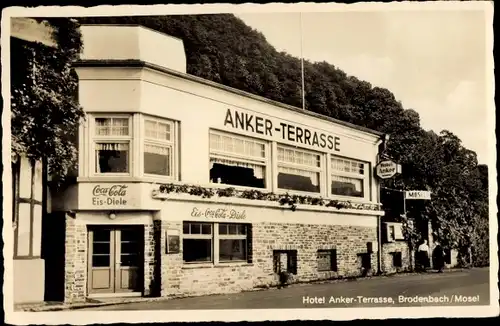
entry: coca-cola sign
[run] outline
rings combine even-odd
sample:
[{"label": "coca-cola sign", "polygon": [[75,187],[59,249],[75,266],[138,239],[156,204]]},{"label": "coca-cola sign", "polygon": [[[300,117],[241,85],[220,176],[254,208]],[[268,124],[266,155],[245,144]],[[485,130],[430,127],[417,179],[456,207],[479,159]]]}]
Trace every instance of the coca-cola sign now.
[{"label": "coca-cola sign", "polygon": [[95,206],[105,206],[103,205],[120,206],[127,205],[127,200],[126,198],[128,185],[116,184],[114,185],[105,185],[107,186],[99,185],[95,185],[92,191],[93,198],[92,199],[92,204]]}]

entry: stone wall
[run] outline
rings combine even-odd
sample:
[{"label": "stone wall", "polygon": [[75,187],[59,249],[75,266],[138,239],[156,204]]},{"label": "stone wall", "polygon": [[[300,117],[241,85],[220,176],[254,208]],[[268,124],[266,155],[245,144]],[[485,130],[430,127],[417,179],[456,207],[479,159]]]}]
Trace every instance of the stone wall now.
[{"label": "stone wall", "polygon": [[[410,270],[410,258],[408,244],[402,240],[397,242],[385,243],[382,246],[382,261],[381,268],[383,273],[394,273],[406,271]],[[402,257],[402,267],[395,267],[393,264],[393,252],[400,252]]]},{"label": "stone wall", "polygon": [[[182,222],[155,220],[153,225],[144,225],[144,295],[170,297],[192,296],[222,293],[231,293],[249,290],[260,287],[278,286],[278,278],[274,270],[273,257],[273,250],[297,250],[297,273],[293,278],[293,282],[301,282],[363,275],[360,256],[367,253],[367,242],[377,243],[377,229],[369,227],[306,224],[260,223],[253,224],[251,228],[249,259],[248,263],[189,265],[183,264],[181,235],[181,253],[166,253],[166,235],[169,230],[182,231]],[[65,292],[65,303],[84,301],[87,293],[87,230],[86,225],[76,223],[74,218],[66,216]],[[318,271],[317,250],[335,249],[337,253],[337,271]],[[377,253],[371,253],[371,272],[377,271]]]},{"label": "stone wall", "polygon": [[75,219],[67,214],[66,219],[65,263],[65,283],[64,300],[69,303],[85,301],[86,294],[87,264],[87,233],[86,226],[84,225],[77,224]]},{"label": "stone wall", "polygon": [[[155,231],[161,243],[161,295],[168,297],[205,295],[209,294],[238,292],[259,287],[277,286],[278,280],[273,268],[273,250],[297,250],[297,273],[294,277],[294,282],[310,281],[342,277],[359,276],[363,273],[361,266],[360,254],[367,254],[367,241],[377,243],[377,228],[327,225],[260,223],[252,225],[252,243],[249,262],[232,264],[205,264],[201,266],[183,264],[181,243],[181,253],[175,254],[169,254],[165,252],[165,230],[170,229],[182,230],[182,222],[155,221]],[[317,251],[324,249],[337,249],[337,271],[318,272]],[[377,272],[377,253],[371,253],[371,272]]]},{"label": "stone wall", "polygon": [[155,277],[155,266],[156,262],[155,251],[156,241],[154,237],[154,228],[152,224],[144,225],[144,293],[143,291],[144,296],[149,296],[155,294],[155,282],[157,281]]}]

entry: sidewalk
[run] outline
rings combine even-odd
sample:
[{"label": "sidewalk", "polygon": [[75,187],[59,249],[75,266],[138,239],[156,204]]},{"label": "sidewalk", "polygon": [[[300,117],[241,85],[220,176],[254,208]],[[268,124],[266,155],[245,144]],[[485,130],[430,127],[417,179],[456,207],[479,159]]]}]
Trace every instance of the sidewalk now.
[{"label": "sidewalk", "polygon": [[[39,312],[58,311],[79,309],[86,308],[115,305],[130,303],[157,302],[156,301],[174,300],[178,298],[153,297],[137,297],[133,298],[117,298],[95,299],[87,299],[85,302],[69,304],[61,302],[51,302],[29,303],[15,305],[14,310],[16,311],[31,312]],[[368,276],[366,277],[346,278],[327,280],[323,280],[290,284],[288,288],[304,286],[312,284],[331,284],[347,282],[362,282],[366,280],[389,278],[395,278],[421,274],[430,274],[437,273],[437,271],[432,270],[425,273],[410,272],[406,272]],[[472,269],[462,268],[456,268],[452,269],[444,269],[444,273],[469,271]],[[276,286],[267,288],[257,288],[250,290],[250,292],[261,291],[268,291],[277,290]]]},{"label": "sidewalk", "polygon": [[153,298],[139,297],[137,298],[110,298],[95,300],[97,299],[87,299],[85,302],[68,304],[69,303],[57,302],[48,302],[30,303],[16,304],[14,310],[14,311],[33,312],[61,311],[66,310],[71,310],[85,308],[104,306],[122,304],[127,303],[150,302],[156,301],[167,300],[166,298]]}]

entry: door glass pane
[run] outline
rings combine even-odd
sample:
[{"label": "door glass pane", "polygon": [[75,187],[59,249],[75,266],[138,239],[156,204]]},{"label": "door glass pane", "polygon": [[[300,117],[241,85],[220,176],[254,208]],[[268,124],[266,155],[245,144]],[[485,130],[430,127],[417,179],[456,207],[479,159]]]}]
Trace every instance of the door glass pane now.
[{"label": "door glass pane", "polygon": [[102,230],[94,230],[93,233],[93,241],[96,242],[109,242],[110,240],[110,230],[104,230],[100,229]]},{"label": "door glass pane", "polygon": [[108,242],[94,242],[93,245],[93,254],[109,254],[110,252],[110,243]]},{"label": "door glass pane", "polygon": [[111,241],[111,231],[104,229],[97,229],[92,231],[93,235],[92,252],[92,267],[109,267],[111,261],[110,257],[111,247],[110,239]]},{"label": "door glass pane", "polygon": [[110,265],[110,256],[108,255],[93,255],[92,258],[92,267],[109,267]]},{"label": "door glass pane", "polygon": [[138,266],[139,263],[137,254],[122,254],[121,257],[121,266],[131,267],[135,267]]},{"label": "door glass pane", "polygon": [[139,250],[138,242],[134,242],[130,241],[131,242],[121,242],[121,253],[124,254],[137,254]]},{"label": "door glass pane", "polygon": [[121,241],[136,241],[140,239],[140,231],[135,229],[124,229],[122,230],[121,231]]}]

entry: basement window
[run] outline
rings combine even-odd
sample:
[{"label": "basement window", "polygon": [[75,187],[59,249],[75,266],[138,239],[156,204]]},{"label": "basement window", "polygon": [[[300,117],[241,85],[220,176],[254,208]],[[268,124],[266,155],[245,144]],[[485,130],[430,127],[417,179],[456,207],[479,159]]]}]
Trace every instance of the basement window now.
[{"label": "basement window", "polygon": [[288,272],[292,274],[297,274],[297,250],[273,250],[273,260],[274,272],[278,274],[281,272]]},{"label": "basement window", "polygon": [[318,271],[337,271],[337,258],[336,251],[337,250],[334,249],[330,250],[318,250],[317,253]]},{"label": "basement window", "polygon": [[393,267],[398,268],[402,268],[402,253],[400,252],[392,252],[391,255],[392,255],[392,259]]}]

